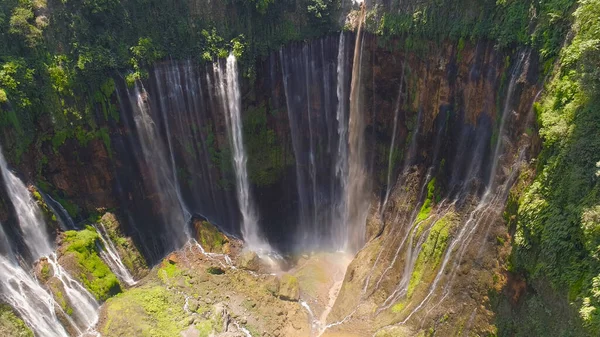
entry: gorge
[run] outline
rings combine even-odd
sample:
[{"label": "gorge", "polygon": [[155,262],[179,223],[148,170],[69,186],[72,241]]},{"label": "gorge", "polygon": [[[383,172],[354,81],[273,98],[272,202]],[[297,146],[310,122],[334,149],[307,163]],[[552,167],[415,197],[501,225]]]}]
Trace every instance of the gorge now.
[{"label": "gorge", "polygon": [[600,332],[600,122],[598,105],[600,4],[597,0],[513,1],[452,0],[433,3],[414,1],[255,0],[162,2],[157,0],[11,1],[1,4],[0,95],[0,334],[8,336],[351,336],[593,336]]}]

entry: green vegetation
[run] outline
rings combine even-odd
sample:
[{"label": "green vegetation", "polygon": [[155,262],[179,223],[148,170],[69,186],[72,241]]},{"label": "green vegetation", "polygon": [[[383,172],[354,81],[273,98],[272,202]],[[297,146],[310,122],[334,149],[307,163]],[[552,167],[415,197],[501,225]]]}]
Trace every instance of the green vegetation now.
[{"label": "green vegetation", "polygon": [[147,273],[148,265],[144,258],[131,239],[125,236],[121,231],[120,225],[115,215],[112,213],[107,212],[99,219],[92,219],[92,222],[96,222],[103,226],[111,240],[117,249],[123,263],[135,278],[139,278]]},{"label": "green vegetation", "polygon": [[0,302],[0,335],[4,336],[21,337],[32,337],[35,335],[33,333],[8,305],[2,304]]},{"label": "green vegetation", "polygon": [[243,123],[244,133],[244,141],[246,149],[248,153],[248,171],[251,182],[259,186],[264,186],[271,185],[279,181],[287,164],[293,163],[291,160],[287,163],[283,146],[278,139],[274,130],[268,127],[267,120],[268,114],[265,106],[260,106],[246,110],[244,117]]},{"label": "green vegetation", "polygon": [[435,186],[436,178],[434,177],[428,182],[427,187],[427,195],[425,200],[416,218],[415,223],[422,222],[428,218],[432,208],[434,200]]},{"label": "green vegetation", "polygon": [[42,261],[42,267],[40,271],[40,279],[44,282],[45,282],[53,275],[50,275],[50,264],[44,261],[43,263]]},{"label": "green vegetation", "polygon": [[98,0],[80,1],[44,0],[5,0],[0,5],[0,128],[4,134],[2,141],[8,158],[16,163],[30,146],[39,150],[45,142],[50,142],[56,151],[67,141],[72,140],[85,147],[91,140],[102,140],[110,156],[111,146],[107,130],[110,121],[119,121],[114,79],[122,73],[129,85],[148,76],[148,70],[156,61],[169,57],[176,59],[192,59],[199,63],[208,62],[233,52],[241,61],[243,73],[247,76],[254,76],[254,60],[287,42],[318,36],[336,29],[335,17],[339,9],[339,0],[301,0],[293,4],[286,1],[262,0],[247,0],[217,1],[206,3],[194,0],[164,2],[160,0]]},{"label": "green vegetation", "polygon": [[297,301],[300,295],[300,291],[298,279],[294,276],[289,274],[285,274],[281,276],[280,282],[279,293],[279,297],[285,300]]},{"label": "green vegetation", "polygon": [[98,300],[103,301],[112,296],[120,292],[121,290],[117,277],[112,273],[110,269],[102,260],[98,254],[97,249],[99,242],[99,236],[93,227],[89,227],[80,231],[68,231],[64,233],[63,238],[65,254],[73,254],[77,262],[80,269],[80,273],[78,277],[83,284]]},{"label": "green vegetation", "polygon": [[[186,326],[184,321],[185,315],[183,308],[185,300],[182,295],[169,292],[166,287],[149,285],[129,290],[110,299],[106,303],[106,320],[101,329],[102,336],[141,336],[164,337],[178,336]],[[205,331],[203,325],[201,331]]]},{"label": "green vegetation", "polygon": [[47,204],[40,193],[35,187],[31,187],[33,196],[35,201],[42,211],[47,224],[54,230],[58,230],[59,226],[56,215],[52,211]]},{"label": "green vegetation", "polygon": [[[560,53],[560,67],[546,88],[546,95],[536,107],[541,136],[544,144],[537,166],[537,177],[520,198],[516,216],[517,228],[511,265],[512,270],[525,274],[532,283],[549,281],[553,289],[576,308],[590,335],[600,335],[600,189],[598,167],[600,148],[600,74],[598,70],[599,58],[600,0],[581,0],[575,14],[575,35],[571,43]],[[521,329],[515,324],[506,328],[508,333],[516,333]]]},{"label": "green vegetation", "polygon": [[406,300],[402,300],[392,306],[391,311],[394,313],[400,313],[403,311],[407,304],[407,302]]},{"label": "green vegetation", "polygon": [[571,24],[570,16],[577,0],[545,0],[541,1],[495,0],[474,1],[470,0],[443,0],[434,2],[424,2],[403,8],[398,8],[393,4],[382,13],[378,7],[371,10],[375,13],[368,22],[367,28],[383,37],[404,36],[405,47],[412,49],[422,47],[424,41],[450,39],[458,41],[459,54],[465,40],[476,41],[486,39],[494,41],[499,48],[512,47],[519,45],[530,45],[540,52],[541,59],[545,70],[549,70],[560,50],[562,44]]},{"label": "green vegetation", "polygon": [[158,275],[161,280],[166,284],[168,284],[170,280],[176,277],[181,275],[181,271],[177,266],[175,262],[169,260],[165,260],[158,271]]},{"label": "green vegetation", "polygon": [[[423,279],[434,276],[437,268],[446,249],[450,232],[457,219],[457,215],[452,212],[447,212],[444,216],[434,223],[425,242],[424,242],[414,267],[408,287],[407,294],[407,298],[410,298],[419,284],[423,281],[428,285],[429,281]],[[398,309],[395,305],[393,308]]]},{"label": "green vegetation", "polygon": [[197,239],[205,250],[208,252],[224,253],[224,247],[228,242],[227,237],[222,233],[213,225],[207,221],[195,221],[196,235]]}]

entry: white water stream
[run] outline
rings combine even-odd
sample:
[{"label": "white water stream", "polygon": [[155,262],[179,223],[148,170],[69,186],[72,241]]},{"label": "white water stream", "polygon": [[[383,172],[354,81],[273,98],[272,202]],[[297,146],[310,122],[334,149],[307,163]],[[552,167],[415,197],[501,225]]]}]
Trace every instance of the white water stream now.
[{"label": "white water stream", "polygon": [[[20,233],[31,257],[35,260],[45,258],[52,267],[55,277],[60,281],[73,312],[73,319],[74,327],[81,331],[86,331],[95,325],[98,319],[97,312],[99,305],[91,294],[79,283],[75,280],[59,265],[44,222],[43,216],[41,211],[24,184],[8,169],[6,162],[0,150],[0,169],[11,201],[16,211]],[[52,297],[19,263],[3,230],[0,234],[2,243],[9,247],[0,258],[0,280],[2,287],[1,296],[18,311],[28,325],[40,336],[66,336],[65,330],[56,316],[55,311],[60,309]]]},{"label": "white water stream", "polygon": [[247,156],[244,148],[241,109],[241,98],[238,77],[237,60],[232,53],[226,60],[225,68],[222,63],[216,62],[213,66],[216,81],[217,93],[221,100],[225,114],[225,118],[229,137],[233,150],[233,162],[236,179],[236,189],[239,206],[242,217],[242,234],[245,242],[251,250],[259,252],[267,253],[272,250],[269,245],[263,237],[258,224],[259,218],[253,202],[247,170]]}]

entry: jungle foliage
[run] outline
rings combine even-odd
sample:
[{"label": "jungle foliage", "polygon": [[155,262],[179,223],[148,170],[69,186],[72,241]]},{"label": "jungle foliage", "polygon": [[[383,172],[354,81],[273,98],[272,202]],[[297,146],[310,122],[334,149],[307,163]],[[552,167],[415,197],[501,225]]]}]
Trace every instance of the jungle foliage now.
[{"label": "jungle foliage", "polygon": [[543,149],[537,161],[537,176],[533,183],[520,198],[517,216],[517,230],[512,262],[512,267],[517,271],[524,272],[533,283],[540,279],[547,279],[558,293],[564,293],[574,305],[591,335],[600,335],[600,106],[600,67],[600,0],[581,0],[575,14],[574,37],[560,53],[560,61],[552,79],[547,85],[544,97],[536,106],[538,121],[543,142]]},{"label": "jungle foliage", "polygon": [[110,140],[106,127],[111,120],[118,120],[119,116],[114,95],[116,88],[114,79],[124,77],[129,83],[147,76],[147,70],[156,61],[167,58],[180,59],[192,59],[199,63],[208,62],[233,52],[240,60],[246,76],[253,76],[254,60],[286,42],[319,36],[335,29],[334,18],[339,9],[339,1],[325,0],[237,0],[217,1],[189,0],[185,1],[161,0],[8,0],[0,2],[0,129],[5,130],[2,142],[10,160],[17,163],[30,146],[38,148],[45,142],[50,142],[56,152],[67,139],[75,139],[84,147],[92,139],[101,139],[110,152]]}]

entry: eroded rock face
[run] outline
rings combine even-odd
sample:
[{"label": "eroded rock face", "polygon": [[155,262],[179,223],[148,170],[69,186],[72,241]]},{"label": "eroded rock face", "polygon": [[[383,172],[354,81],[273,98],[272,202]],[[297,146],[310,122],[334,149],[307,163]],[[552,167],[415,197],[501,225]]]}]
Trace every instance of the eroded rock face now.
[{"label": "eroded rock face", "polygon": [[[492,43],[480,42],[459,47],[454,43],[423,43],[419,52],[404,48],[403,39],[384,41],[366,34],[363,46],[362,83],[366,138],[370,179],[374,188],[367,192],[374,201],[395,183],[407,160],[426,167],[444,161],[447,178],[463,180],[465,174],[448,172],[465,160],[456,155],[478,145],[487,161],[501,111],[506,79],[511,74],[504,61],[509,57],[511,67],[519,56],[495,50]],[[290,250],[299,226],[299,194],[296,180],[298,176],[308,177],[305,152],[312,142],[319,193],[325,195],[319,204],[306,206],[320,214],[336,202],[337,187],[332,184],[338,136],[336,111],[338,103],[336,81],[339,36],[335,35],[313,41],[285,46],[283,55],[307,56],[298,63],[300,73],[309,75],[308,81],[298,77],[293,95],[286,96],[282,60],[278,51],[256,63],[256,76],[253,82],[242,80],[241,89],[245,143],[248,154],[248,171],[265,234],[281,250]],[[165,206],[160,204],[160,191],[147,184],[151,165],[138,158],[141,151],[133,120],[134,110],[122,79],[115,79],[117,90],[111,100],[122,116],[118,122],[97,121],[109,131],[111,149],[97,138],[83,146],[70,138],[55,151],[47,140],[38,153],[26,153],[18,168],[28,181],[43,180],[52,192],[80,207],[78,218],[83,219],[100,208],[116,209],[123,219],[121,228],[135,243],[152,264],[170,249],[164,239],[169,231],[159,220]],[[201,213],[231,233],[237,233],[239,221],[230,168],[230,151],[222,108],[216,102],[206,70],[188,62],[164,61],[151,69],[144,97],[150,108],[149,113],[160,132],[156,135],[172,153],[169,176],[177,176],[182,198],[192,213]],[[523,70],[526,75],[517,85],[512,110],[523,112],[531,107],[525,97],[535,95],[530,84],[536,80],[536,64]],[[382,221],[369,221],[368,238],[382,234]],[[347,33],[347,64],[351,63],[354,35]],[[182,92],[171,92],[171,86],[162,85],[173,81],[174,75],[182,82]],[[303,114],[289,119],[288,98]],[[300,133],[292,140],[291,123],[298,122]],[[315,221],[323,228],[330,222],[327,214]],[[521,113],[509,120],[508,127],[527,117]],[[472,175],[484,176],[488,167],[482,164]],[[508,128],[511,140],[516,138],[519,128]],[[40,129],[51,128],[51,121],[42,119]],[[294,154],[294,141],[302,147],[302,154]],[[352,69],[346,69],[348,87]],[[7,217],[0,206],[0,219]],[[169,123],[167,116],[175,117],[174,123]],[[410,146],[415,142],[419,144],[411,151]]]},{"label": "eroded rock face", "polygon": [[[310,327],[307,315],[299,303],[280,299],[277,293],[269,293],[264,286],[272,276],[249,272],[238,268],[227,267],[227,260],[224,256],[203,254],[197,246],[192,244],[172,254],[150,272],[138,286],[127,290],[121,296],[110,298],[102,308],[98,331],[104,336],[143,335],[152,331],[160,331],[159,336],[211,336],[230,337],[247,336],[246,330],[254,336],[291,337],[305,337],[310,335]],[[211,268],[222,268],[225,273],[217,275],[207,272]],[[231,260],[237,261],[236,256],[231,256]]]}]

